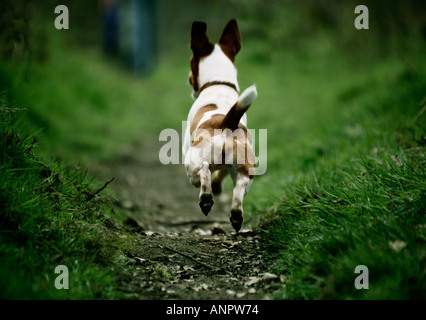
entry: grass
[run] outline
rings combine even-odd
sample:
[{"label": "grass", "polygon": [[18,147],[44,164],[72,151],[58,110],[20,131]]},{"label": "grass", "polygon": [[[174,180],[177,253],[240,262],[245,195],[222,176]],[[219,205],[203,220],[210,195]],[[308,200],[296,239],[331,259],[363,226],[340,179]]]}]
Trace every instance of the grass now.
[{"label": "grass", "polygon": [[[311,298],[356,299],[362,298],[387,299],[414,299],[424,298],[424,244],[425,238],[424,223],[425,193],[424,164],[419,166],[419,155],[401,152],[395,159],[403,157],[404,161],[398,162],[387,155],[372,157],[353,164],[353,167],[340,167],[335,172],[325,171],[312,173],[320,177],[312,181],[305,181],[301,177],[275,209],[279,217],[265,233],[278,257],[278,270],[287,275],[286,286],[277,293],[277,298]],[[370,273],[370,289],[366,291],[357,291],[354,287],[354,270],[357,265],[367,265]],[[324,175],[332,176],[337,182],[331,182],[329,178],[323,178]]]},{"label": "grass", "polygon": [[[236,61],[241,90],[256,82],[260,95],[248,112],[249,128],[268,129],[268,169],[266,175],[256,177],[244,204],[247,225],[261,224],[267,251],[275,260],[273,271],[285,276],[285,281],[276,287],[275,299],[425,299],[425,225],[425,115],[420,112],[425,105],[426,67],[421,55],[425,48],[421,39],[412,39],[412,48],[399,55],[376,56],[375,37],[370,37],[365,45],[359,33],[348,36],[355,44],[344,42],[353,52],[341,47],[338,35],[325,27],[313,33],[309,25],[300,31],[298,40],[287,39],[297,28],[266,30],[256,33],[255,22],[242,19],[242,26],[247,27],[247,38],[243,27],[243,48]],[[192,102],[187,81],[190,54],[187,43],[166,55],[151,75],[144,77],[130,76],[94,49],[68,46],[65,38],[53,32],[49,37],[49,58],[44,63],[0,63],[0,83],[4,98],[1,113],[1,152],[0,203],[1,207],[0,284],[2,298],[123,298],[122,294],[116,290],[111,267],[103,267],[104,260],[120,262],[117,256],[130,245],[118,236],[122,229],[112,227],[116,218],[107,197],[98,196],[89,201],[85,199],[103,184],[88,180],[83,170],[73,167],[78,162],[84,167],[119,153],[121,148],[134,139],[156,139],[163,128],[179,128]],[[52,289],[54,267],[59,264],[72,266],[73,293]],[[356,265],[369,267],[369,290],[356,290],[354,285]],[[28,108],[21,118],[13,117],[10,108]],[[50,157],[62,160],[64,164],[43,160]],[[158,275],[165,278],[169,276],[158,269]],[[11,271],[18,275],[10,282]]]},{"label": "grass", "polygon": [[[23,123],[15,114],[17,110],[3,105],[0,109],[0,242],[0,297],[10,299],[93,299],[97,298],[114,299],[126,297],[115,287],[114,262],[114,258],[120,251],[118,235],[126,232],[115,225],[119,217],[113,212],[112,198],[96,194],[96,182],[89,180],[83,170],[77,168],[68,169],[56,162],[46,162],[34,155],[35,136],[26,136],[22,127]],[[66,265],[69,269],[69,290],[57,290],[53,285],[57,276],[54,272],[57,265]]]},{"label": "grass", "polygon": [[[424,65],[420,65],[414,71],[394,61],[380,66],[382,70],[368,71],[363,84],[341,89],[331,81],[327,84],[334,94],[329,101],[317,102],[315,106],[323,114],[311,119],[302,116],[302,112],[287,115],[301,126],[295,130],[304,131],[303,135],[287,142],[281,151],[287,156],[270,160],[281,160],[283,164],[270,166],[269,173],[275,175],[267,182],[271,186],[280,186],[277,191],[263,190],[280,194],[281,200],[269,209],[268,215],[272,220],[264,234],[277,261],[276,271],[287,276],[284,285],[278,289],[275,298],[286,299],[423,299],[425,290],[425,170],[425,120],[420,116],[424,103],[426,89]],[[365,265],[370,269],[370,290],[356,290],[354,286],[355,275],[354,270],[357,265]],[[252,207],[262,210],[255,202]],[[261,182],[259,188],[264,188]]]}]

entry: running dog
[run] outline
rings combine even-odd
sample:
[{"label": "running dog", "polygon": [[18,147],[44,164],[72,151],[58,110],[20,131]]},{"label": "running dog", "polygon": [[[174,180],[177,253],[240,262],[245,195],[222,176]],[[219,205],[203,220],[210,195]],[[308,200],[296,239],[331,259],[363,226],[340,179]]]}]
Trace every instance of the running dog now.
[{"label": "running dog", "polygon": [[257,96],[256,86],[252,85],[240,95],[235,64],[235,57],[241,48],[241,36],[236,19],[232,19],[226,25],[218,43],[214,44],[210,42],[206,33],[207,25],[203,22],[193,22],[191,30],[191,49],[193,54],[190,60],[190,70],[189,81],[193,88],[193,97],[196,99],[189,112],[183,145],[184,163],[189,180],[195,187],[200,188],[199,199],[199,204],[203,213],[207,216],[213,205],[213,195],[219,194],[222,190],[222,182],[229,173],[234,183],[230,221],[236,232],[240,231],[243,220],[243,198],[249,189],[254,177],[255,159],[250,133],[247,128],[247,118],[245,113]]}]

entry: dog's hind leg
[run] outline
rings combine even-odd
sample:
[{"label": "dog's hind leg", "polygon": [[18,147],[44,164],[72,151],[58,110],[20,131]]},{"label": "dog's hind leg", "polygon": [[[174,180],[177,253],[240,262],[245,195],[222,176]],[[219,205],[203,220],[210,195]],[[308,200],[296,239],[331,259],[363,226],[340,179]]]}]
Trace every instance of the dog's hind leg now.
[{"label": "dog's hind leg", "polygon": [[209,165],[207,161],[203,161],[201,165],[199,173],[200,181],[200,191],[199,200],[200,200],[199,204],[201,209],[203,213],[207,216],[210,211],[213,204],[213,195],[211,181],[211,172],[209,168]]},{"label": "dog's hind leg", "polygon": [[237,233],[241,228],[243,220],[243,199],[245,195],[248,191],[253,180],[243,174],[238,174],[234,180],[233,198],[232,200],[230,221],[232,225]]},{"label": "dog's hind leg", "polygon": [[219,194],[222,192],[222,187],[224,178],[225,178],[228,173],[228,171],[225,167],[224,169],[220,169],[213,172],[212,175],[212,190],[214,195],[218,195]]}]

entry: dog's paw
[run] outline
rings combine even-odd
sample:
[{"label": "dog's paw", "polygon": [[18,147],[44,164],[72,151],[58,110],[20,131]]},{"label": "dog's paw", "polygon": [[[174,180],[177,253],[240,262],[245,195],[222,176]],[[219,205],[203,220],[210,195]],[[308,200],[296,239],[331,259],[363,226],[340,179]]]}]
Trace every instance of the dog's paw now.
[{"label": "dog's paw", "polygon": [[241,210],[239,209],[233,209],[232,208],[231,213],[230,221],[232,225],[236,232],[240,232],[239,231],[241,228],[243,221],[243,214]]},{"label": "dog's paw", "polygon": [[211,210],[211,206],[212,207],[214,203],[212,195],[206,193],[201,195],[199,204],[201,209],[206,217]]}]

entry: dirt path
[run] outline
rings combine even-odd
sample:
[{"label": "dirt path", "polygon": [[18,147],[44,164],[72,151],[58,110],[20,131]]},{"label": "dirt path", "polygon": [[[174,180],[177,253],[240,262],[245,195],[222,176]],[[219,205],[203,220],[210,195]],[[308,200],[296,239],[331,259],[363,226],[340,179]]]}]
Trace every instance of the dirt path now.
[{"label": "dirt path", "polygon": [[[123,290],[140,299],[263,299],[268,298],[273,285],[281,279],[267,271],[270,264],[262,253],[261,238],[255,231],[243,227],[239,234],[235,234],[229,222],[229,200],[223,203],[217,199],[207,218],[203,215],[198,205],[198,190],[191,186],[187,178],[183,165],[162,165],[158,159],[158,152],[162,145],[153,137],[130,145],[122,151],[121,156],[112,162],[99,164],[91,170],[91,174],[105,180],[116,177],[110,187],[119,198],[120,205],[132,213],[129,222],[141,226],[135,229],[139,234],[133,248],[122,258],[130,261],[120,284]],[[231,190],[225,190],[225,194]]]}]

